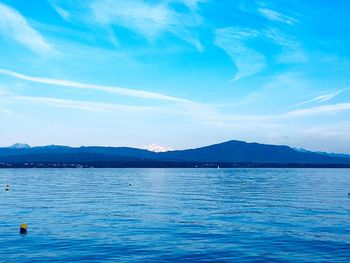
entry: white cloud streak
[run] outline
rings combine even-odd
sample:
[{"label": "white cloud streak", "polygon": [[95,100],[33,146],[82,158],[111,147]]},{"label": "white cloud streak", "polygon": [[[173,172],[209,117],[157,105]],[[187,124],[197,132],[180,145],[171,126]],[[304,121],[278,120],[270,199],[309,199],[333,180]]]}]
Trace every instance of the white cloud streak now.
[{"label": "white cloud streak", "polygon": [[271,41],[279,46],[283,49],[281,54],[278,57],[277,61],[283,63],[302,63],[307,61],[308,60],[308,56],[303,49],[298,41],[290,37],[285,35],[277,29],[275,28],[272,28],[265,30],[262,32],[262,36],[267,39]]},{"label": "white cloud streak", "polygon": [[50,52],[54,50],[47,42],[40,33],[31,27],[23,16],[19,12],[12,8],[0,2],[0,36],[12,39],[20,43],[35,52],[40,54]]},{"label": "white cloud streak", "polygon": [[283,117],[305,117],[310,116],[327,114],[350,110],[350,103],[339,103],[337,104],[327,105],[298,110],[291,111],[286,113],[281,116]]},{"label": "white cloud streak", "polygon": [[324,94],[308,100],[302,102],[291,106],[288,108],[294,108],[308,104],[322,102],[326,102],[333,99],[341,94],[350,90],[350,86],[349,88],[342,89],[332,93]]},{"label": "white cloud streak", "polygon": [[236,74],[233,80],[238,80],[255,74],[261,71],[266,65],[265,57],[260,53],[246,46],[246,41],[252,38],[257,37],[257,32],[240,29],[230,27],[216,30],[216,37],[215,44],[219,47],[223,49],[235,64],[237,68]]},{"label": "white cloud streak", "polygon": [[[337,113],[350,110],[350,103],[341,103],[321,106],[289,111],[285,113],[273,115],[234,115],[222,114],[214,107],[210,105],[201,104],[177,98],[170,97],[155,93],[148,94],[144,97],[142,92],[135,97],[168,100],[178,102],[185,102],[185,108],[175,111],[168,108],[135,106],[93,102],[69,100],[45,97],[15,96],[7,96],[6,102],[13,101],[18,101],[43,104],[57,107],[99,112],[115,112],[119,111],[136,112],[143,112],[147,111],[162,112],[176,113],[208,123],[216,125],[230,125],[230,123],[239,121],[244,122],[255,122],[264,123],[277,120],[293,118],[298,118]],[[96,86],[101,88],[95,88],[95,85],[85,84],[70,81],[30,77],[25,75],[21,76],[14,75],[18,78],[34,82],[62,86],[78,86],[79,88],[96,89],[111,92],[112,87]],[[326,102],[340,93],[340,92],[317,97],[319,101]],[[9,114],[10,110],[2,111],[2,113]],[[0,68],[0,74],[5,73]],[[126,94],[130,95],[127,91]]]},{"label": "white cloud streak", "polygon": [[333,104],[308,108],[304,109],[288,111],[284,113],[279,114],[261,115],[219,115],[219,113],[216,117],[216,121],[224,123],[225,122],[230,123],[231,121],[238,122],[236,121],[251,123],[263,123],[267,124],[274,121],[287,120],[293,118],[300,118],[316,116],[320,116],[330,114],[335,114],[340,112],[349,111],[350,109],[350,103],[336,103],[338,104]]},{"label": "white cloud streak", "polygon": [[307,109],[294,110],[279,114],[263,115],[225,115],[217,114],[216,118],[216,122],[218,123],[230,125],[232,122],[237,123],[235,122],[245,123],[244,125],[256,124],[261,125],[273,125],[274,121],[288,120],[298,118],[306,118],[316,116],[321,116],[330,114],[334,114],[350,110],[350,103],[340,103],[336,104],[333,104],[315,107],[305,108]]},{"label": "white cloud streak", "polygon": [[12,111],[11,111],[7,109],[0,109],[0,113],[8,116],[12,115]]},{"label": "white cloud streak", "polygon": [[194,10],[198,10],[200,2],[201,3],[205,3],[209,1],[207,0],[179,0],[179,2],[181,2],[189,8],[189,9]]},{"label": "white cloud streak", "polygon": [[219,29],[215,32],[216,37],[215,40],[215,44],[219,47],[224,50],[234,63],[237,69],[235,76],[233,81],[248,77],[257,74],[265,68],[267,64],[266,58],[264,54],[249,46],[250,41],[254,41],[259,40],[268,41],[275,45],[278,45],[281,49],[280,53],[276,56],[276,61],[280,63],[303,63],[308,61],[308,56],[303,49],[298,41],[285,35],[276,28],[272,28],[261,30],[253,30],[248,28],[232,27],[225,28]]},{"label": "white cloud streak", "polygon": [[117,94],[130,97],[168,101],[189,104],[195,104],[195,102],[188,100],[180,98],[142,90],[124,88],[113,86],[109,86],[89,84],[78,82],[66,80],[48,78],[40,77],[35,77],[26,75],[16,72],[3,69],[0,69],[0,74],[12,77],[18,79],[30,82],[50,85],[57,86],[70,87],[72,88],[83,89],[101,91],[109,93]]},{"label": "white cloud streak", "polygon": [[165,109],[157,107],[146,107],[125,105],[105,103],[94,102],[88,101],[78,101],[74,100],[60,99],[48,97],[22,96],[12,96],[7,99],[8,101],[19,102],[23,102],[46,105],[56,107],[74,109],[85,111],[96,112],[137,112],[164,111]]},{"label": "white cloud streak", "polygon": [[[164,1],[126,0],[92,0],[76,1],[67,3],[51,0],[52,6],[65,20],[83,22],[95,26],[99,26],[105,28],[112,42],[118,43],[118,33],[115,29],[116,26],[121,26],[128,29],[152,42],[161,37],[163,33],[168,33],[172,34],[197,48],[197,50],[202,51],[203,47],[196,33],[196,28],[202,24],[202,17],[198,14],[199,4],[205,0],[170,0]],[[173,6],[174,3],[180,4],[187,8],[180,11]]]},{"label": "white cloud streak", "polygon": [[297,20],[291,17],[278,12],[277,11],[265,8],[259,8],[258,11],[261,15],[270,20],[273,21],[281,22],[289,25],[293,25],[293,24],[297,23]]},{"label": "white cloud streak", "polygon": [[[201,19],[194,11],[189,14],[175,11],[174,9],[170,8],[167,2],[161,2],[157,4],[152,4],[146,1],[136,0],[131,0],[127,1],[121,0],[99,0],[93,2],[91,5],[91,10],[98,24],[107,26],[114,25],[121,25],[131,29],[139,33],[151,41],[157,39],[162,33],[167,32],[171,33],[193,45],[199,50],[203,49],[199,41],[188,29],[197,26],[201,23]],[[193,8],[197,7],[197,1],[192,1],[188,3],[188,5]]]},{"label": "white cloud streak", "polygon": [[287,111],[287,112],[279,114],[261,115],[221,115],[217,114],[216,119],[218,123],[225,123],[229,124],[233,121],[234,122],[246,122],[247,124],[251,123],[268,124],[275,121],[287,120],[297,118],[304,118],[316,116],[321,116],[330,114],[334,114],[350,110],[350,103],[336,103],[338,104],[333,104],[308,108],[304,109]]}]

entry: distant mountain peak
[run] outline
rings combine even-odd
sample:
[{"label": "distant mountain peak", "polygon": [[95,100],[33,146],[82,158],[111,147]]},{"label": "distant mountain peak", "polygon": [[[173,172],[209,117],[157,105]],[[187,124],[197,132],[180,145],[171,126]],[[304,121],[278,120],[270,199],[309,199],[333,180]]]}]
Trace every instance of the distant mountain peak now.
[{"label": "distant mountain peak", "polygon": [[27,149],[31,148],[30,145],[21,143],[16,143],[14,144],[8,148],[15,149]]},{"label": "distant mountain peak", "polygon": [[158,152],[165,152],[173,150],[169,147],[163,146],[156,144],[152,144],[147,146],[141,147],[144,149],[149,150],[147,151]]},{"label": "distant mountain peak", "polygon": [[288,146],[280,145],[273,145],[254,143],[249,143],[241,141],[232,140],[230,141],[193,149],[170,151],[163,152],[167,149],[158,145],[152,145],[148,147],[149,151],[141,149],[126,147],[99,147],[95,146],[83,147],[74,147],[54,145],[35,147],[31,147],[26,144],[17,143],[10,147],[0,148],[0,166],[7,167],[15,167],[22,164],[29,163],[35,167],[56,167],[55,165],[80,165],[103,167],[193,167],[196,165],[203,167],[217,167],[218,163],[227,165],[225,167],[237,167],[243,164],[243,167],[350,167],[350,159],[347,155],[331,154],[323,154],[315,152],[294,149]]}]

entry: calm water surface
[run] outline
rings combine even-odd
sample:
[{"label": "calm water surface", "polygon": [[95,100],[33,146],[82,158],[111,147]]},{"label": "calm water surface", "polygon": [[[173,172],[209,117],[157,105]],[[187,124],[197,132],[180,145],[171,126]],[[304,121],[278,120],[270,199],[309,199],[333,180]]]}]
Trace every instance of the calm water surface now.
[{"label": "calm water surface", "polygon": [[[81,260],[87,262],[162,262],[167,261],[204,262],[350,262],[350,180],[350,169],[156,169],[0,169],[0,262],[69,262]],[[28,234],[24,236],[19,235],[20,223],[28,223]],[[6,193],[5,186],[8,182],[12,189]]]}]

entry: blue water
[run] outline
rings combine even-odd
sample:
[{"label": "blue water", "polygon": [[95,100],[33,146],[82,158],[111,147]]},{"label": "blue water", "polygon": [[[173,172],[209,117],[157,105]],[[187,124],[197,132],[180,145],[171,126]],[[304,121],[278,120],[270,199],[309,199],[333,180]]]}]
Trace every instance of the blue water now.
[{"label": "blue water", "polygon": [[[171,261],[196,262],[350,262],[350,256],[350,178],[350,169],[162,169],[0,169],[0,262],[70,262],[74,261],[97,262],[166,262]],[[24,237],[19,234],[20,223],[28,223],[28,233]],[[5,186],[8,182],[12,189],[6,193]]]}]

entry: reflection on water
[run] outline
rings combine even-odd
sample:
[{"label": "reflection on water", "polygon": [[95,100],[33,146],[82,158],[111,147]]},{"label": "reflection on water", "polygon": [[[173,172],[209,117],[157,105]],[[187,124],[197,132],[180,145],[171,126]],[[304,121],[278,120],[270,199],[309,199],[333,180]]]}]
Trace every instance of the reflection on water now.
[{"label": "reflection on water", "polygon": [[[134,262],[147,261],[217,261],[320,262],[344,262],[350,260],[350,184],[350,170],[342,169],[120,169],[1,169],[0,177],[0,262],[46,262],[52,260],[56,262],[69,262],[78,260],[107,262],[124,261]],[[28,234],[24,236],[19,235],[19,226],[23,223],[28,224]],[[6,184],[10,184],[10,191],[5,191]]]}]

